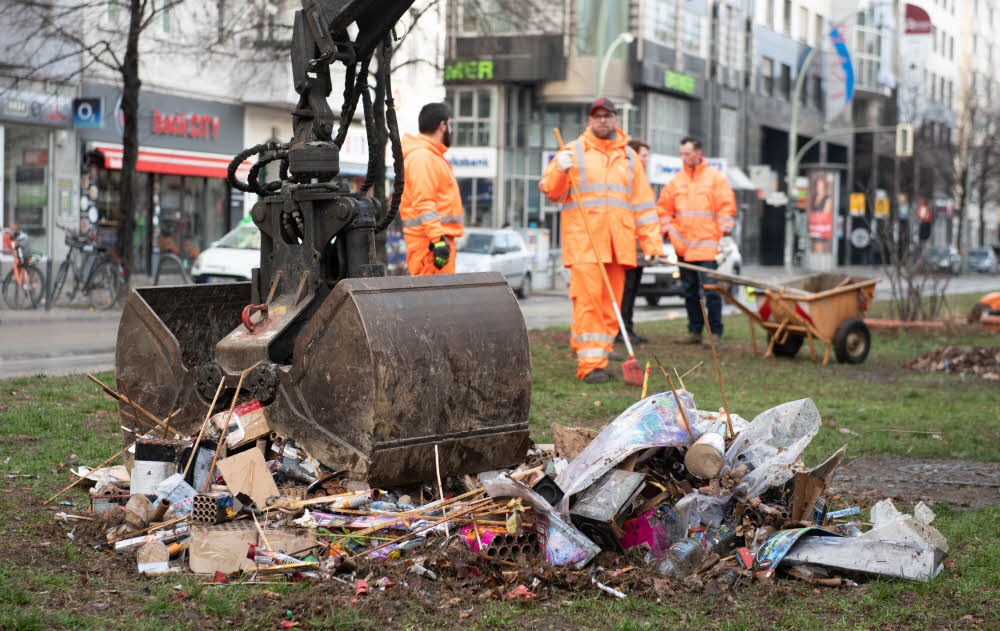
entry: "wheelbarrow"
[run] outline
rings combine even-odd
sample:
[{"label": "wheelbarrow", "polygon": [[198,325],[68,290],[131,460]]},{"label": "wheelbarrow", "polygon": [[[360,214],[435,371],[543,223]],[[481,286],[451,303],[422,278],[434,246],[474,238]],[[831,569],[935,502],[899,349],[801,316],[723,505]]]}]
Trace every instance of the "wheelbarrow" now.
[{"label": "wheelbarrow", "polygon": [[[764,356],[794,357],[807,341],[813,361],[819,361],[814,341],[822,342],[825,347],[821,363],[828,364],[831,349],[839,363],[859,364],[865,360],[871,348],[871,334],[864,320],[865,314],[872,302],[878,279],[867,279],[843,274],[823,273],[807,276],[781,285],[777,285],[730,274],[723,274],[679,261],[678,266],[702,272],[722,282],[704,285],[705,289],[715,291],[727,302],[733,305],[749,318],[754,355],[758,354],[755,325],[759,325],[767,332],[768,344]],[[765,298],[756,312],[749,309],[731,293],[731,285],[741,285],[761,291]]]}]

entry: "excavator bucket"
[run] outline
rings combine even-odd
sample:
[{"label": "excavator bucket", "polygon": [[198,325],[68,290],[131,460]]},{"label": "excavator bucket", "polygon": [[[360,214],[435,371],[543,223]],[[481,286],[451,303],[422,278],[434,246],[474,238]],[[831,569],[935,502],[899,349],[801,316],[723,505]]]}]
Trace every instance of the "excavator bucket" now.
[{"label": "excavator bucket", "polygon": [[[182,432],[197,433],[215,389],[198,388],[198,369],[234,345],[244,349],[250,339],[271,337],[272,354],[295,338],[291,364],[278,366],[274,399],[266,406],[266,419],[278,434],[296,440],[326,466],[381,485],[401,484],[434,478],[436,444],[442,475],[479,472],[520,463],[527,449],[530,396],[530,357],[525,325],[517,301],[501,274],[486,273],[450,276],[343,278],[311,314],[299,309],[298,320],[247,332],[240,317],[251,296],[249,284],[137,289],[131,292],[120,324],[116,362],[117,380],[140,406],[161,418],[180,408],[169,424]],[[229,394],[216,409],[229,405],[233,388],[224,389]],[[280,322],[280,314],[270,314],[269,321]]]}]

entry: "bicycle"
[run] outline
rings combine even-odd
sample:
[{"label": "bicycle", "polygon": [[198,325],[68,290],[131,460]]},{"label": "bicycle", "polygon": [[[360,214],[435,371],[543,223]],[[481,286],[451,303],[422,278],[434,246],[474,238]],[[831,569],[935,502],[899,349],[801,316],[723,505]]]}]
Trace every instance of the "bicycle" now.
[{"label": "bicycle", "polygon": [[44,293],[45,287],[45,276],[37,267],[32,264],[32,256],[24,251],[24,243],[29,235],[15,228],[12,241],[13,267],[4,278],[2,289],[4,300],[8,307],[12,309],[18,309],[37,308]]},{"label": "bicycle", "polygon": [[[66,257],[60,265],[53,284],[52,295],[52,304],[59,306],[70,304],[81,294],[86,296],[92,308],[104,310],[113,307],[118,301],[123,283],[124,274],[121,265],[107,253],[107,249],[96,245],[91,238],[71,232],[63,228],[66,232],[65,243],[70,249]],[[73,278],[72,286],[67,286],[66,282],[71,273]]]}]

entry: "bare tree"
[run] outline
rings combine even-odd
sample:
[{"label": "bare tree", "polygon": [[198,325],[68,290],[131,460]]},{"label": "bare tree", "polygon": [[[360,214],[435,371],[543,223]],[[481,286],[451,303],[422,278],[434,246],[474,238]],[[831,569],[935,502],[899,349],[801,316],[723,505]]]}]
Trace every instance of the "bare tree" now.
[{"label": "bare tree", "polygon": [[[131,274],[133,266],[131,244],[135,226],[133,211],[136,167],[138,155],[138,114],[141,83],[139,75],[140,40],[148,28],[157,19],[184,0],[113,0],[101,1],[47,0],[23,0],[0,4],[0,22],[17,25],[17,36],[6,38],[2,57],[22,60],[15,71],[16,81],[28,81],[40,76],[51,76],[51,69],[60,67],[55,80],[69,82],[96,67],[115,73],[122,80],[123,139],[123,164],[119,199],[122,218],[119,228],[119,250],[127,279]],[[125,13],[127,20],[111,22],[101,29],[93,28],[104,11]],[[66,60],[75,61],[67,67]]]}]

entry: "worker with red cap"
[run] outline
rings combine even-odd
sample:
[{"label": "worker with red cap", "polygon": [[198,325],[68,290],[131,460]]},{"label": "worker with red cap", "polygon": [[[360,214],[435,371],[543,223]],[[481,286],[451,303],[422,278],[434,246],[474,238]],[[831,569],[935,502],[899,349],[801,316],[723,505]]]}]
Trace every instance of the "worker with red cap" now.
[{"label": "worker with red cap", "polygon": [[[661,256],[663,252],[653,193],[640,160],[627,144],[629,138],[618,126],[617,108],[609,98],[599,98],[590,106],[588,127],[578,138],[561,149],[546,167],[539,185],[541,191],[562,207],[561,217],[563,265],[570,269],[570,296],[573,307],[571,346],[577,355],[577,377],[589,384],[604,383],[615,378],[606,369],[618,327],[610,296],[604,286],[599,266],[603,265],[611,282],[615,302],[621,303],[625,270],[636,266],[636,237],[643,252],[649,256]],[[589,222],[596,244],[596,254],[589,240],[580,209],[581,204]],[[580,196],[579,200],[572,194],[571,179],[577,184]]]}]

